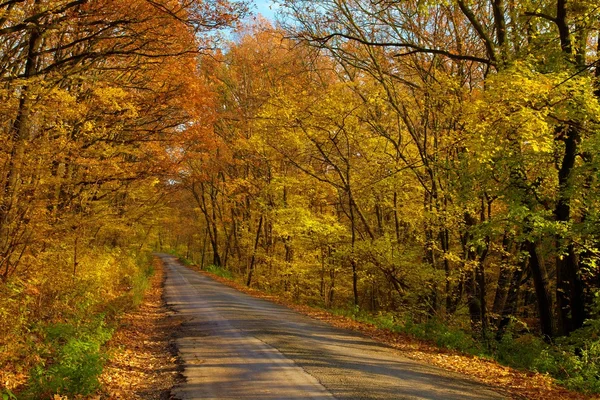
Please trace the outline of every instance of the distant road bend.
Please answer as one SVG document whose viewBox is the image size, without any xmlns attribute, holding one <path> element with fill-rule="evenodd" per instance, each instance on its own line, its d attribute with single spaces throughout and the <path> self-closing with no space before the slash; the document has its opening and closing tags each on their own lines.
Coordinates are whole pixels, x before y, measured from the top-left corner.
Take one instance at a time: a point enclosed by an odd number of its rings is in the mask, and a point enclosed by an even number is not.
<svg viewBox="0 0 600 400">
<path fill-rule="evenodd" d="M 278 305 L 246 295 L 182 266 L 174 257 L 161 254 L 167 275 L 165 292 L 167 301 L 185 320 L 176 342 L 183 362 L 185 382 L 173 390 L 172 394 L 179 399 L 269 400 L 332 399 L 500 399 L 505 398 L 483 385 L 468 380 L 461 376 L 402 357 L 396 351 L 351 331 L 335 328 Z"/>
</svg>

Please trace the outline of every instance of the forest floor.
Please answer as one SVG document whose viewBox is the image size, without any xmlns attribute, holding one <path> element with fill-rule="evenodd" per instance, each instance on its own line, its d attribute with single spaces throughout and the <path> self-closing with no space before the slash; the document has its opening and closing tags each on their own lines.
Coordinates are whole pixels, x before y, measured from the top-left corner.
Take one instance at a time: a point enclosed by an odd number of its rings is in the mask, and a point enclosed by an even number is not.
<svg viewBox="0 0 600 400">
<path fill-rule="evenodd" d="M 89 399 L 134 399 L 163 400 L 170 399 L 170 389 L 182 380 L 177 361 L 177 352 L 173 344 L 173 336 L 181 324 L 181 320 L 172 314 L 167 308 L 163 298 L 164 274 L 162 262 L 156 257 L 154 263 L 155 274 L 150 278 L 150 284 L 139 307 L 133 311 L 128 313 L 121 319 L 119 328 L 107 345 L 110 357 L 100 378 L 102 385 L 102 393 Z"/>
<path fill-rule="evenodd" d="M 348 329 L 362 333 L 376 341 L 390 346 L 398 350 L 406 357 L 440 367 L 447 370 L 460 373 L 489 386 L 495 390 L 516 399 L 549 400 L 569 400 L 600 399 L 598 395 L 592 396 L 570 391 L 556 384 L 554 380 L 547 375 L 519 370 L 504 366 L 492 360 L 464 354 L 454 351 L 437 347 L 432 344 L 407 335 L 377 328 L 370 324 L 356 321 L 350 318 L 333 314 L 324 310 L 294 303 L 287 299 L 262 292 L 245 286 L 233 281 L 202 270 L 195 266 L 189 267 L 214 279 L 251 296 L 264 299 L 287 307 L 295 311 L 337 327 Z"/>
</svg>

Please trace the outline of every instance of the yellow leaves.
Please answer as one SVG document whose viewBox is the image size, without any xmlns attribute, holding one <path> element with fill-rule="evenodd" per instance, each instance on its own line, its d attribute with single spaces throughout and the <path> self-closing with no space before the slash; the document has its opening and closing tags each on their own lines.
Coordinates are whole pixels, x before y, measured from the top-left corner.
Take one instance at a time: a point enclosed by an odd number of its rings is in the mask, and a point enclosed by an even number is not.
<svg viewBox="0 0 600 400">
<path fill-rule="evenodd" d="M 515 63 L 512 67 L 495 75 L 490 76 L 486 82 L 486 89 L 477 100 L 468 105 L 465 120 L 466 131 L 474 134 L 466 145 L 478 154 L 479 161 L 492 167 L 492 163 L 498 158 L 520 156 L 514 152 L 531 155 L 532 159 L 549 156 L 554 150 L 554 133 L 557 122 L 553 115 L 556 110 L 556 105 L 560 104 L 555 85 L 559 77 L 533 72 L 527 64 Z"/>
<path fill-rule="evenodd" d="M 314 240 L 321 243 L 327 243 L 339 241 L 340 237 L 347 234 L 346 229 L 342 224 L 340 224 L 334 216 L 324 215 L 315 215 L 309 210 L 303 207 L 295 207 L 293 208 L 285 208 L 277 210 L 274 216 L 274 225 L 279 235 L 286 236 L 299 237 L 305 239 Z"/>
<path fill-rule="evenodd" d="M 73 93 L 63 89 L 59 88 L 53 88 L 48 95 L 48 99 L 51 99 L 53 102 L 52 107 L 59 107 L 63 118 L 71 118 L 79 116 L 81 109 L 77 103 L 77 99 Z"/>
<path fill-rule="evenodd" d="M 594 83 L 591 77 L 586 75 L 580 76 L 573 76 L 567 73 L 557 74 L 555 81 L 555 85 L 552 90 L 553 94 L 551 99 L 553 106 L 551 117 L 558 121 L 572 121 L 578 123 L 584 128 L 589 128 L 592 124 L 597 126 L 600 116 L 600 103 L 598 97 L 593 93 Z"/>
<path fill-rule="evenodd" d="M 577 125 L 582 132 L 593 132 L 600 116 L 600 106 L 592 91 L 594 87 L 587 76 L 573 76 L 570 72 L 541 74 L 525 63 L 516 63 L 509 68 L 495 75 L 491 75 L 486 82 L 486 90 L 480 94 L 476 100 L 467 105 L 464 123 L 466 138 L 465 145 L 476 157 L 469 160 L 472 166 L 479 165 L 493 174 L 495 178 L 509 179 L 507 171 L 515 166 L 526 171 L 530 180 L 538 182 L 537 191 L 552 197 L 556 190 L 556 177 L 551 166 L 555 163 L 556 151 L 563 152 L 561 137 L 564 133 L 566 124 Z M 585 138 L 594 136 L 583 133 L 582 147 L 592 146 Z"/>
<path fill-rule="evenodd" d="M 122 88 L 118 87 L 96 87 L 93 91 L 96 100 L 103 108 L 106 113 L 117 112 L 125 118 L 135 118 L 138 114 L 137 110 L 132 101 L 130 94 Z"/>
</svg>

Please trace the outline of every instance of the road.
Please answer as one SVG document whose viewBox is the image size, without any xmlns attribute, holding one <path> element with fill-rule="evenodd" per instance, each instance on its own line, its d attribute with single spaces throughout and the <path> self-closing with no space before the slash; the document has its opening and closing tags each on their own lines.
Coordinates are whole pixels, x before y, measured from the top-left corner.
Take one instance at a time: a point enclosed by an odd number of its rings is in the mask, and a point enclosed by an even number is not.
<svg viewBox="0 0 600 400">
<path fill-rule="evenodd" d="M 166 278 L 165 293 L 167 304 L 185 319 L 176 341 L 184 369 L 185 383 L 173 389 L 172 394 L 179 399 L 269 400 L 274 399 L 386 399 L 500 399 L 505 398 L 486 387 L 455 374 L 402 357 L 397 351 L 354 332 L 333 327 L 270 302 L 249 296 L 184 267 L 172 256 L 160 255 L 165 264 Z"/>
</svg>

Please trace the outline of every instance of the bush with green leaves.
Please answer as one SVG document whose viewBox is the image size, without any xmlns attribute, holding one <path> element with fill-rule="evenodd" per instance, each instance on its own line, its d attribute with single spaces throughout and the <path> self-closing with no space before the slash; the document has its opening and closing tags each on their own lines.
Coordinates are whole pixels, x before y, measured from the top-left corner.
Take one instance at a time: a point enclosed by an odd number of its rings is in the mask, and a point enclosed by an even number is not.
<svg viewBox="0 0 600 400">
<path fill-rule="evenodd" d="M 5 389 L 1 391 L 0 390 L 1 399 L 4 400 L 17 400 L 17 398 L 15 394 L 11 391 L 9 389 Z"/>
<path fill-rule="evenodd" d="M 223 268 L 213 265 L 208 265 L 210 266 L 206 267 L 206 271 L 221 277 L 228 279 L 232 279 L 234 277 L 233 276 L 230 271 L 227 270 Z"/>
<path fill-rule="evenodd" d="M 600 320 L 590 320 L 584 327 L 574 332 L 570 335 L 557 341 L 557 358 L 560 363 L 557 363 L 559 367 L 554 375 L 569 388 L 575 390 L 592 393 L 600 393 Z"/>
<path fill-rule="evenodd" d="M 88 395 L 96 391 L 99 387 L 98 377 L 101 373 L 107 356 L 102 350 L 102 345 L 112 336 L 112 329 L 106 326 L 103 316 L 98 316 L 92 320 L 86 321 L 79 321 L 75 324 L 56 324 L 45 327 L 46 341 L 48 351 L 43 360 L 32 370 L 29 382 L 29 388 L 25 394 L 25 398 L 37 399 L 42 398 L 50 398 L 53 394 L 68 395 Z"/>
</svg>

